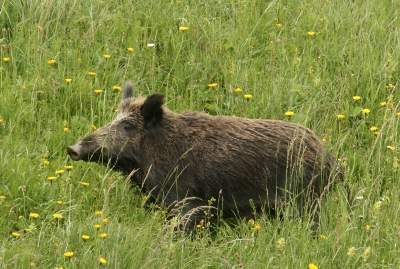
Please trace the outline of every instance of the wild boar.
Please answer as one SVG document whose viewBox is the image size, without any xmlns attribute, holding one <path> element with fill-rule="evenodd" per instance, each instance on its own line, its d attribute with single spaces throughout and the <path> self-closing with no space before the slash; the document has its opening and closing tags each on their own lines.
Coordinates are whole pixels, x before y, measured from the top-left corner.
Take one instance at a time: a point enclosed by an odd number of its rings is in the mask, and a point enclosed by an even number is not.
<svg viewBox="0 0 400 269">
<path fill-rule="evenodd" d="M 312 214 L 311 220 L 318 221 L 320 198 L 340 173 L 335 159 L 324 148 L 322 143 L 311 130 L 297 124 L 276 120 L 252 119 L 227 116 L 213 116 L 200 112 L 175 113 L 164 106 L 164 96 L 158 93 L 145 98 L 141 97 L 133 98 L 132 84 L 128 82 L 123 86 L 123 96 L 116 119 L 84 138 L 74 145 L 67 147 L 68 154 L 75 161 L 81 160 L 101 163 L 130 176 L 132 181 L 142 187 L 150 196 L 152 201 L 170 207 L 173 213 L 181 213 L 186 232 L 190 231 L 207 217 L 240 218 L 262 213 L 274 214 L 286 204 L 295 205 L 295 212 Z"/>
</svg>

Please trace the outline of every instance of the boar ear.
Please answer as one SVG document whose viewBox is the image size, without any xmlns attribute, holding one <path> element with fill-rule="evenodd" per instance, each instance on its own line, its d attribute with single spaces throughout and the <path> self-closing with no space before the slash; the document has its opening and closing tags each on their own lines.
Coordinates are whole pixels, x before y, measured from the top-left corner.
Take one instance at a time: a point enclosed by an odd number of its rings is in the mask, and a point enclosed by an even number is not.
<svg viewBox="0 0 400 269">
<path fill-rule="evenodd" d="M 124 86 L 123 87 L 123 91 L 122 89 L 123 95 L 122 99 L 124 99 L 131 98 L 133 95 L 133 87 L 131 82 L 126 82 Z"/>
<path fill-rule="evenodd" d="M 141 115 L 143 116 L 144 120 L 145 127 L 155 126 L 162 119 L 163 113 L 162 105 L 164 104 L 164 95 L 162 94 L 154 94 L 146 98 L 146 99 L 143 104 L 140 110 L 141 110 Z"/>
</svg>

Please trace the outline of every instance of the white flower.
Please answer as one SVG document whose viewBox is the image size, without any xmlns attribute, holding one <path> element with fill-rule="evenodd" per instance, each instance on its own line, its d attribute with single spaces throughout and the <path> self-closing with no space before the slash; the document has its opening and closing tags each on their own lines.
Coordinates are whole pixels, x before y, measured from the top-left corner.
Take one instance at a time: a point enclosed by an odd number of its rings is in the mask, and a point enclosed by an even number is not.
<svg viewBox="0 0 400 269">
<path fill-rule="evenodd" d="M 148 43 L 147 46 L 150 47 L 154 47 L 156 45 L 153 43 Z"/>
</svg>

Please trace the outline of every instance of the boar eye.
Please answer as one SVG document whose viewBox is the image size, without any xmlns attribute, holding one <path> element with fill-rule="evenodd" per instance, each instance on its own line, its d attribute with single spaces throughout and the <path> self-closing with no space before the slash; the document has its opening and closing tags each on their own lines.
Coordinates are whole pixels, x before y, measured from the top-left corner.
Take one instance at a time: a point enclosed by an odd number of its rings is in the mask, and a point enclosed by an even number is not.
<svg viewBox="0 0 400 269">
<path fill-rule="evenodd" d="M 133 127 L 130 123 L 125 123 L 122 125 L 122 129 L 125 131 L 130 131 L 134 128 Z"/>
</svg>

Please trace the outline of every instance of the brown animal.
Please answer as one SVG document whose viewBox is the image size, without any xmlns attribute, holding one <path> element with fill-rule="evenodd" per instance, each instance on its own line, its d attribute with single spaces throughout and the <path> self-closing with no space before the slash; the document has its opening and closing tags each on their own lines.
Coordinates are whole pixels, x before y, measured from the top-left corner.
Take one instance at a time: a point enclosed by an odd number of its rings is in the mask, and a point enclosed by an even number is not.
<svg viewBox="0 0 400 269">
<path fill-rule="evenodd" d="M 133 99 L 133 92 L 131 83 L 126 83 L 123 89 L 123 97 L 118 114 L 112 122 L 67 148 L 67 152 L 73 160 L 93 161 L 102 163 L 131 176 L 133 181 L 147 191 L 154 202 L 172 207 L 172 213 L 181 213 L 187 231 L 193 229 L 197 223 L 204 221 L 205 217 L 212 215 L 225 218 L 236 217 L 243 217 L 262 212 L 273 213 L 286 204 L 294 204 L 300 213 L 312 212 L 314 221 L 318 221 L 318 204 L 321 196 L 336 176 L 337 166 L 335 159 L 323 149 L 322 143 L 310 130 L 299 125 L 282 121 L 253 119 L 224 116 L 213 116 L 203 113 L 195 112 L 175 113 L 164 107 L 164 95 L 154 94 L 146 98 Z"/>
</svg>

